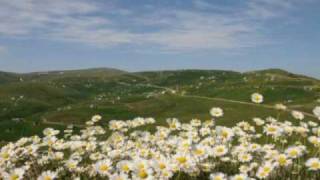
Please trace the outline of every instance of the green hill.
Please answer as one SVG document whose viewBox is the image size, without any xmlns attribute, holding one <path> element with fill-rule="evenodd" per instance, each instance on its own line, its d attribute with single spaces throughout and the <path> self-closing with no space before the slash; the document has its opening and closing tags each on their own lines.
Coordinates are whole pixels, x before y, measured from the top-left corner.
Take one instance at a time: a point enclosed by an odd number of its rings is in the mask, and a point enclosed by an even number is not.
<svg viewBox="0 0 320 180">
<path fill-rule="evenodd" d="M 3 129 L 0 133 L 0 140 L 4 141 L 17 139 L 18 137 L 39 134 L 44 127 L 51 126 L 58 128 L 63 128 L 70 123 L 80 126 L 94 114 L 101 114 L 105 120 L 116 119 L 127 119 L 139 116 L 151 116 L 157 118 L 159 124 L 164 123 L 164 119 L 168 117 L 177 117 L 184 121 L 188 121 L 191 117 L 209 118 L 208 109 L 214 106 L 218 106 L 224 109 L 229 114 L 218 123 L 230 124 L 257 116 L 278 115 L 272 107 L 275 103 L 285 103 L 289 108 L 298 109 L 310 114 L 320 96 L 320 80 L 290 73 L 282 70 L 274 69 L 242 73 L 230 71 L 210 70 L 188 70 L 144 72 L 131 73 L 114 69 L 102 68 L 95 69 L 64 71 L 40 72 L 20 74 L 0 72 L 0 124 Z M 259 92 L 265 96 L 265 105 L 254 105 L 250 103 L 250 95 L 255 92 Z M 288 112 L 281 116 L 290 119 Z"/>
</svg>

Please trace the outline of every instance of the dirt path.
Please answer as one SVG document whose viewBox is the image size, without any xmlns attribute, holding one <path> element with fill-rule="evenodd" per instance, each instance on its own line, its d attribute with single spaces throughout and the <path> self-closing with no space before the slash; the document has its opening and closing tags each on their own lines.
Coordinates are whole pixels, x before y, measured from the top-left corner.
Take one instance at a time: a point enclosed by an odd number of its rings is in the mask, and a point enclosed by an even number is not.
<svg viewBox="0 0 320 180">
<path fill-rule="evenodd" d="M 202 99 L 213 100 L 225 102 L 236 103 L 241 104 L 254 106 L 268 108 L 268 109 L 272 109 L 276 110 L 275 106 L 263 104 L 259 104 L 248 102 L 243 101 L 233 100 L 222 98 L 218 98 L 202 96 L 194 95 L 189 95 L 175 94 L 182 97 L 198 98 Z M 148 86 L 153 87 L 170 91 L 174 91 L 175 90 L 170 88 L 164 87 L 163 87 L 155 85 L 150 85 Z M 299 111 L 302 113 L 306 116 L 308 117 L 317 118 L 316 116 L 310 113 Z M 293 109 L 287 108 L 285 111 L 290 113 Z"/>
<path fill-rule="evenodd" d="M 240 104 L 249 105 L 253 106 L 266 108 L 271 109 L 272 109 L 276 110 L 275 106 L 262 104 L 258 104 L 247 102 L 242 101 L 232 100 L 221 98 L 214 98 L 202 96 L 190 95 L 180 95 L 183 97 L 199 98 L 203 99 L 214 100 L 225 102 L 236 103 Z M 318 118 L 316 116 L 310 113 L 299 111 L 302 113 L 306 116 L 314 118 Z M 290 112 L 293 110 L 288 108 L 284 111 L 291 113 Z"/>
<path fill-rule="evenodd" d="M 220 101 L 224 102 L 235 103 L 253 106 L 266 108 L 276 110 L 275 106 L 263 104 L 257 104 L 249 102 L 234 100 L 227 99 L 223 98 L 211 97 L 204 96 L 192 95 L 174 94 L 181 97 L 194 98 L 211 100 Z M 137 85 L 151 87 L 159 89 L 162 89 L 167 91 L 174 92 L 175 90 L 171 88 L 165 87 L 160 86 L 151 84 L 144 84 L 138 83 L 140 84 L 135 84 Z M 66 124 L 62 122 L 51 122 L 44 119 L 42 122 L 42 123 L 52 125 L 58 125 L 65 126 Z M 316 116 L 310 113 L 299 111 L 302 113 L 306 116 L 318 119 L 317 118 Z M 123 82 L 120 82 L 118 83 L 126 86 L 130 86 L 131 84 Z M 76 124 L 72 124 L 76 127 L 84 127 L 84 125 Z M 289 109 L 288 107 L 285 111 L 289 113 L 294 109 Z M 131 107 L 129 106 L 128 106 L 129 108 Z"/>
<path fill-rule="evenodd" d="M 85 127 L 85 125 L 68 123 L 68 124 L 61 122 L 57 122 L 47 121 L 47 119 L 43 119 L 42 122 L 43 124 L 54 125 L 64 126 L 69 125 L 73 125 L 75 127 Z"/>
</svg>

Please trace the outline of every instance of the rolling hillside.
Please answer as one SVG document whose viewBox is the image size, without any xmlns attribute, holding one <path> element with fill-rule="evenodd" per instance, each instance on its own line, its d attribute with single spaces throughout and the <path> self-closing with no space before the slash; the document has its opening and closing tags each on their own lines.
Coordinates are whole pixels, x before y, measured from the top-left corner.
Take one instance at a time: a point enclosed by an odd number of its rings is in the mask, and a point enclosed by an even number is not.
<svg viewBox="0 0 320 180">
<path fill-rule="evenodd" d="M 40 133 L 44 127 L 51 126 L 58 128 L 62 128 L 69 124 L 80 126 L 94 114 L 101 114 L 105 120 L 116 119 L 127 119 L 139 116 L 147 117 L 152 116 L 158 118 L 158 124 L 163 123 L 165 118 L 177 117 L 184 121 L 189 121 L 191 117 L 204 118 L 210 118 L 208 111 L 211 107 L 216 106 L 223 108 L 227 115 L 217 123 L 226 124 L 233 124 L 249 117 L 273 115 L 275 116 L 279 113 L 272 106 L 277 103 L 284 103 L 291 109 L 303 110 L 310 119 L 314 118 L 311 113 L 313 107 L 320 102 L 320 81 L 316 79 L 294 74 L 278 69 L 273 69 L 243 73 L 229 71 L 207 70 L 186 70 L 130 73 L 114 69 L 101 68 L 97 69 L 45 72 L 22 74 L 0 72 L 0 124 L 3 129 L 0 133 L 0 141 L 14 140 L 22 136 L 27 136 Z M 251 103 L 249 97 L 253 92 L 258 92 L 264 95 L 266 102 L 262 105 L 255 105 Z M 282 118 L 290 119 L 288 112 L 281 115 Z"/>
</svg>

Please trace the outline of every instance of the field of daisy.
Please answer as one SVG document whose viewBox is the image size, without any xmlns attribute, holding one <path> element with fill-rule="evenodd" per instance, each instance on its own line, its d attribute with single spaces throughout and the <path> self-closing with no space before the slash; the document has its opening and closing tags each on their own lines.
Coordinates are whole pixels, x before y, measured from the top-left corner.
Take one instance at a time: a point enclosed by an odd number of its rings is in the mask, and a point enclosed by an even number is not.
<svg viewBox="0 0 320 180">
<path fill-rule="evenodd" d="M 137 180 L 167 179 L 180 180 L 188 179 L 233 180 L 266 179 L 320 179 L 320 128 L 318 122 L 308 119 L 303 112 L 290 110 L 291 114 L 296 121 L 287 121 L 280 116 L 281 112 L 289 110 L 282 104 L 277 104 L 273 107 L 280 113 L 277 117 L 269 117 L 264 119 L 257 117 L 250 121 L 242 121 L 231 127 L 216 125 L 220 118 L 224 116 L 224 110 L 219 107 L 213 107 L 209 112 L 213 118 L 209 120 L 192 119 L 189 123 L 183 123 L 175 118 L 167 119 L 167 126 L 156 126 L 157 121 L 153 118 L 137 118 L 130 120 L 111 120 L 107 128 L 103 124 L 104 119 L 99 115 L 93 116 L 83 129 L 77 130 L 70 126 L 62 132 L 49 127 L 43 131 L 43 136 L 24 137 L 15 142 L 10 142 L 1 148 L 0 157 L 0 166 L 1 178 L 13 180 L 26 179 L 51 180 L 56 179 L 99 179 L 122 180 L 132 179 Z M 252 103 L 262 104 L 264 100 L 262 95 L 254 92 L 251 96 Z M 314 116 L 320 119 L 320 106 L 313 109 Z M 143 130 L 147 126 L 155 126 L 155 131 Z"/>
</svg>

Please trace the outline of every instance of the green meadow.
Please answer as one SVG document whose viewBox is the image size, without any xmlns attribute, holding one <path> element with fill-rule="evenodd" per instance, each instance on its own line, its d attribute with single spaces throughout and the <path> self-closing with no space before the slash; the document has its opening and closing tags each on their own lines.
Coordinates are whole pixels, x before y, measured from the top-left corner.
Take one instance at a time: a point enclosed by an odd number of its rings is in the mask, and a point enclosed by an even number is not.
<svg viewBox="0 0 320 180">
<path fill-rule="evenodd" d="M 320 104 L 320 80 L 276 69 L 272 69 L 242 73 L 230 71 L 208 70 L 188 70 L 170 71 L 138 72 L 132 73 L 114 69 L 101 68 L 97 69 L 29 73 L 25 74 L 20 74 L 0 72 L 0 128 L 0 140 L 4 143 L 8 141 L 16 140 L 20 137 L 38 134 L 46 127 L 53 127 L 61 130 L 70 124 L 80 127 L 95 114 L 100 114 L 105 122 L 114 119 L 131 119 L 135 117 L 155 117 L 158 124 L 164 124 L 166 118 L 176 117 L 187 123 L 192 118 L 210 119 L 209 111 L 210 107 L 221 107 L 225 112 L 225 116 L 216 123 L 223 125 L 233 125 L 237 122 L 244 121 L 249 121 L 254 117 L 278 116 L 279 112 L 272 107 L 277 103 L 282 103 L 288 106 L 289 110 L 280 114 L 282 120 L 292 120 L 289 114 L 291 109 L 295 109 L 305 112 L 307 118 L 313 121 L 312 110 L 315 106 Z M 250 95 L 255 92 L 262 93 L 265 99 L 263 104 L 251 104 Z"/>
</svg>

